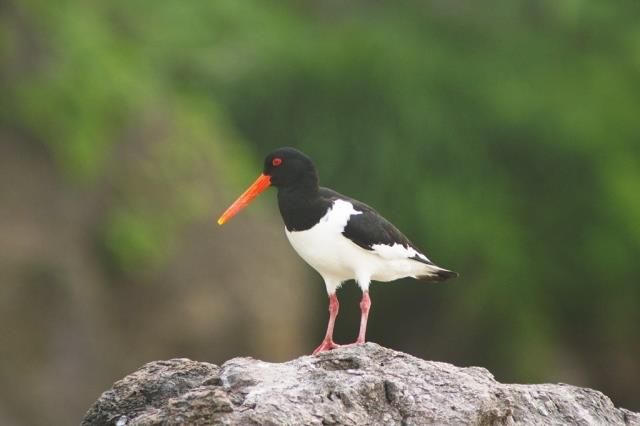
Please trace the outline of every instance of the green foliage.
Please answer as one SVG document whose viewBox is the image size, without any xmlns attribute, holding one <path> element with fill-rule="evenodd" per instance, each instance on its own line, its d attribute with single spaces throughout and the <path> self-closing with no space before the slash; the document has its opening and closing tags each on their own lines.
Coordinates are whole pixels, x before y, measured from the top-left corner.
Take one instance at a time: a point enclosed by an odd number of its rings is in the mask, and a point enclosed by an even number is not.
<svg viewBox="0 0 640 426">
<path fill-rule="evenodd" d="M 70 181 L 84 187 L 114 192 L 114 202 L 103 212 L 103 223 L 99 244 L 106 252 L 108 263 L 118 271 L 129 272 L 164 261 L 178 229 L 195 218 L 210 215 L 212 188 L 200 185 L 203 175 L 213 177 L 211 169 L 230 173 L 229 181 L 248 175 L 244 165 L 249 155 L 241 148 L 236 147 L 215 100 L 185 89 L 175 67 L 175 61 L 181 51 L 190 53 L 183 60 L 189 62 L 201 57 L 199 53 L 182 47 L 183 40 L 175 34 L 159 32 L 153 19 L 145 20 L 143 11 L 125 2 L 106 5 L 72 2 L 53 3 L 35 0 L 13 4 L 4 20 L 7 30 L 3 50 L 8 52 L 8 65 L 3 80 L 2 122 L 33 140 L 46 146 Z M 153 12 L 178 20 L 180 15 L 171 10 L 176 6 L 167 3 Z M 197 39 L 198 32 L 188 32 L 179 22 L 167 27 Z M 223 162 L 218 161 L 222 152 L 232 154 Z"/>
</svg>

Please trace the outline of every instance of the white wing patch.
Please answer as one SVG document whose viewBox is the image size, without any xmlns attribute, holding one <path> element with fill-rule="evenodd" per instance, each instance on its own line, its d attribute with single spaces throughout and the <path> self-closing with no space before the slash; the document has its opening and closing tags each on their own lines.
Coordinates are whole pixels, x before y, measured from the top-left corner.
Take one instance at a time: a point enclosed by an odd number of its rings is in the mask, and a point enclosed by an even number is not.
<svg viewBox="0 0 640 426">
<path fill-rule="evenodd" d="M 412 258 L 417 257 L 426 261 L 430 262 L 430 260 L 424 255 L 411 247 L 406 247 L 398 243 L 394 243 L 392 246 L 384 244 L 376 244 L 372 245 L 373 251 L 385 259 L 393 260 L 408 259 Z"/>
<path fill-rule="evenodd" d="M 358 215 L 363 213 L 355 209 L 351 203 L 340 199 L 334 201 L 332 206 L 320 220 L 320 224 L 325 223 L 334 229 L 342 233 L 348 222 L 349 218 L 353 215 Z"/>
</svg>

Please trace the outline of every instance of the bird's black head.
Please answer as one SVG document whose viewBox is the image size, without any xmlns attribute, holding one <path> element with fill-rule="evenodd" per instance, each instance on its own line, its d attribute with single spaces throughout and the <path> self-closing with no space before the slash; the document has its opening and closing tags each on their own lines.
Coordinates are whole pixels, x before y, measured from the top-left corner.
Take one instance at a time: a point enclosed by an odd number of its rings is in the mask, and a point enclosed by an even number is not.
<svg viewBox="0 0 640 426">
<path fill-rule="evenodd" d="M 293 148 L 287 147 L 276 149 L 267 155 L 265 159 L 263 173 L 265 175 L 270 176 L 271 185 L 279 188 L 302 187 L 318 187 L 318 176 L 314 165 L 311 159 L 303 153 Z"/>
<path fill-rule="evenodd" d="M 273 151 L 266 157 L 263 172 L 256 180 L 222 215 L 218 220 L 218 224 L 222 225 L 246 206 L 262 192 L 270 186 L 278 187 L 278 198 L 295 195 L 299 199 L 316 193 L 318 189 L 318 176 L 314 165 L 311 159 L 298 150 L 291 148 L 280 148 Z"/>
</svg>

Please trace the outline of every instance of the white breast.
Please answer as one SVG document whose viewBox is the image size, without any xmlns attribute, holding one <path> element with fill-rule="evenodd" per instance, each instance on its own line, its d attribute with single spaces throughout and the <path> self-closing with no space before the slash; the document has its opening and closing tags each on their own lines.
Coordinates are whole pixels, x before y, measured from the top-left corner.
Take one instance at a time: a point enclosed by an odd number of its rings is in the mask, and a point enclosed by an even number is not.
<svg viewBox="0 0 640 426">
<path fill-rule="evenodd" d="M 400 245 L 389 246 L 383 245 L 375 245 L 372 250 L 364 249 L 345 237 L 342 233 L 350 217 L 361 214 L 350 202 L 343 200 L 336 200 L 332 206 L 316 225 L 305 231 L 289 231 L 285 229 L 286 234 L 291 244 L 298 254 L 311 266 L 321 274 L 330 287 L 329 282 L 335 282 L 338 286 L 341 282 L 355 278 L 363 289 L 368 288 L 370 280 L 383 281 L 389 281 L 404 277 L 421 275 L 425 273 L 427 265 L 408 258 L 418 253 L 414 250 L 405 248 Z"/>
</svg>

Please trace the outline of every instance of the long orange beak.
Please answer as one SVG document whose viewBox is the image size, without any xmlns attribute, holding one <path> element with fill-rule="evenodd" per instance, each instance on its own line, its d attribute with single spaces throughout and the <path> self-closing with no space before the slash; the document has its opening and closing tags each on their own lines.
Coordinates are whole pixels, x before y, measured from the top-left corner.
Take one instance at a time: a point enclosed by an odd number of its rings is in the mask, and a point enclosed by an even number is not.
<svg viewBox="0 0 640 426">
<path fill-rule="evenodd" d="M 241 195 L 238 198 L 220 217 L 217 222 L 220 225 L 222 225 L 250 203 L 255 198 L 262 192 L 271 185 L 270 176 L 261 174 L 251 186 Z"/>
</svg>

